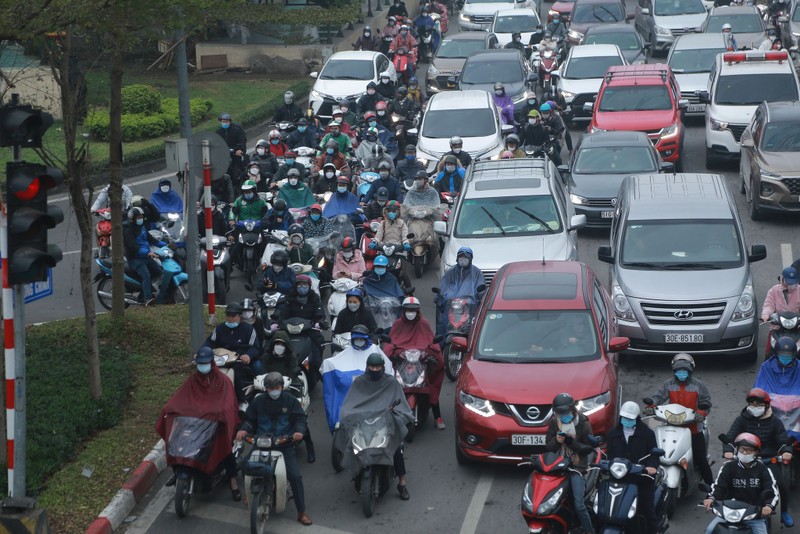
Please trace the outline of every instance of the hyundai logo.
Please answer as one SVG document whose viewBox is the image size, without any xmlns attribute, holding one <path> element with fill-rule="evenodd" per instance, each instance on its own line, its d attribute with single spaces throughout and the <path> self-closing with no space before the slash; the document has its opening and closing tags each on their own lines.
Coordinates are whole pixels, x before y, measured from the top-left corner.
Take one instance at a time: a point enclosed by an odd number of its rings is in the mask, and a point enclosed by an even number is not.
<svg viewBox="0 0 800 534">
<path fill-rule="evenodd" d="M 537 420 L 540 416 L 540 410 L 535 406 L 530 406 L 526 411 L 526 416 L 531 420 Z"/>
<path fill-rule="evenodd" d="M 681 320 L 688 320 L 692 318 L 693 318 L 693 312 L 689 310 L 679 310 L 681 311 L 677 311 L 673 314 L 676 319 Z"/>
<path fill-rule="evenodd" d="M 617 204 L 617 198 L 615 197 L 611 199 L 611 205 L 614 206 Z"/>
</svg>

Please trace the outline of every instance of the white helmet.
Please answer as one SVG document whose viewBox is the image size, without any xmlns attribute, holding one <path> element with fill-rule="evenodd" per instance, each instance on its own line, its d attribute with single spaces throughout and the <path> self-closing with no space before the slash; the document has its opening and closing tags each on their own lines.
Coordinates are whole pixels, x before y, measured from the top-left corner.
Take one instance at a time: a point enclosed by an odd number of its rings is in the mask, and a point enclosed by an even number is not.
<svg viewBox="0 0 800 534">
<path fill-rule="evenodd" d="M 380 78 L 387 78 L 391 79 L 391 76 L 389 71 L 384 71 L 380 73 Z"/>
<path fill-rule="evenodd" d="M 724 32 L 727 31 L 731 31 L 731 25 L 728 23 L 724 23 L 722 27 L 722 31 Z"/>
<path fill-rule="evenodd" d="M 621 406 L 619 416 L 631 419 L 635 419 L 639 416 L 641 412 L 640 408 L 636 402 L 632 401 L 627 401 Z"/>
</svg>

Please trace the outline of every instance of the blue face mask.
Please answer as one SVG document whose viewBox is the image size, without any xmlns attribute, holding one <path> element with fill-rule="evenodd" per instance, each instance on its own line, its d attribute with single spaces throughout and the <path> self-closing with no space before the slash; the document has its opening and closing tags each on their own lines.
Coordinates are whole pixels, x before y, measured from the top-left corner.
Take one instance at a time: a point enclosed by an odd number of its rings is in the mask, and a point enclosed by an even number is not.
<svg viewBox="0 0 800 534">
<path fill-rule="evenodd" d="M 253 198 L 254 194 L 252 193 L 244 193 L 244 198 L 248 200 L 251 200 Z"/>
<path fill-rule="evenodd" d="M 290 166 L 294 165 L 295 161 L 294 159 L 287 158 L 286 160 L 285 158 L 285 163 L 289 166 Z"/>
<path fill-rule="evenodd" d="M 781 365 L 786 366 L 790 365 L 795 358 L 793 355 L 783 355 L 779 354 L 778 359 Z"/>
<path fill-rule="evenodd" d="M 202 374 L 209 374 L 212 368 L 212 364 L 211 363 L 207 363 L 205 364 L 197 364 L 196 367 L 198 372 Z"/>
<path fill-rule="evenodd" d="M 226 129 L 228 129 L 230 127 L 230 123 L 224 122 L 222 123 L 221 124 L 221 128 Z"/>
<path fill-rule="evenodd" d="M 397 213 L 395 212 L 389 212 L 387 215 L 389 219 L 393 221 L 394 220 L 397 218 Z"/>
<path fill-rule="evenodd" d="M 676 379 L 682 382 L 688 379 L 689 375 L 690 374 L 688 370 L 678 370 L 674 372 Z"/>
<path fill-rule="evenodd" d="M 231 329 L 232 329 L 236 328 L 239 324 L 239 322 L 232 322 L 226 321 L 224 325 Z"/>
<path fill-rule="evenodd" d="M 370 121 L 369 122 L 369 126 L 372 127 L 376 127 L 377 125 L 377 121 L 372 120 Z"/>
<path fill-rule="evenodd" d="M 307 127 L 305 126 L 300 126 L 299 125 L 298 130 L 300 133 L 304 133 L 307 129 Z"/>
<path fill-rule="evenodd" d="M 328 148 L 327 147 L 326 152 L 328 155 L 333 155 L 335 150 L 332 148 Z"/>
<path fill-rule="evenodd" d="M 574 418 L 574 414 L 567 414 L 569 415 L 564 415 L 560 416 L 560 421 L 565 424 L 568 424 L 572 422 Z"/>
<path fill-rule="evenodd" d="M 136 225 L 141 226 L 144 224 L 144 220 L 142 219 L 136 219 Z"/>
<path fill-rule="evenodd" d="M 269 141 L 272 143 L 270 144 L 276 145 L 281 141 L 278 139 L 273 139 Z"/>
<path fill-rule="evenodd" d="M 305 285 L 300 285 L 298 286 L 297 287 L 297 291 L 299 295 L 304 296 L 308 294 L 309 292 L 309 286 Z"/>
<path fill-rule="evenodd" d="M 407 161 L 412 161 L 416 159 L 415 155 L 406 155 L 405 157 Z"/>
<path fill-rule="evenodd" d="M 374 273 L 379 276 L 382 276 L 386 274 L 386 268 L 384 267 L 375 267 L 374 269 Z"/>
<path fill-rule="evenodd" d="M 339 193 L 346 193 L 347 191 L 347 187 L 345 186 L 340 186 L 336 188 Z"/>
<path fill-rule="evenodd" d="M 276 216 L 279 217 L 283 217 L 284 215 L 284 211 L 276 211 Z"/>
<path fill-rule="evenodd" d="M 636 425 L 636 421 L 637 420 L 624 417 L 621 417 L 620 421 L 623 427 L 628 428 L 634 428 Z"/>
<path fill-rule="evenodd" d="M 310 216 L 311 220 L 316 222 L 317 221 L 321 218 L 321 216 L 320 214 L 312 213 Z"/>
</svg>

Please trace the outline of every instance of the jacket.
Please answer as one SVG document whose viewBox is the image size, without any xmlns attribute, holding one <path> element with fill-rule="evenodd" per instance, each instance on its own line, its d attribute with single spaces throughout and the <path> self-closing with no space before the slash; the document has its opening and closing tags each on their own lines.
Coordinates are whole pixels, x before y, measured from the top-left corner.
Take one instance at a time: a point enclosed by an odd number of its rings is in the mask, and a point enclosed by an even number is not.
<svg viewBox="0 0 800 534">
<path fill-rule="evenodd" d="M 125 256 L 128 261 L 138 258 L 146 258 L 150 250 L 150 245 L 163 246 L 163 243 L 150 236 L 145 226 L 139 226 L 129 220 L 123 224 L 123 244 L 125 251 Z"/>
<path fill-rule="evenodd" d="M 251 154 L 250 158 L 250 162 L 258 163 L 261 172 L 261 176 L 265 181 L 269 181 L 269 178 L 273 177 L 278 171 L 280 166 L 276 157 L 271 151 L 267 150 L 263 156 L 256 153 Z M 245 178 L 249 180 L 249 177 Z"/>
<path fill-rule="evenodd" d="M 281 320 L 284 320 L 295 317 L 301 318 L 312 321 L 322 321 L 325 317 L 320 298 L 316 293 L 310 290 L 308 294 L 304 297 L 303 302 L 294 287 L 288 292 L 286 305 L 280 309 L 279 316 Z"/>
<path fill-rule="evenodd" d="M 340 153 L 347 153 L 351 147 L 352 143 L 350 137 L 344 133 L 340 132 L 338 136 L 334 137 L 333 135 L 329 133 L 325 135 L 322 139 L 320 143 L 320 147 L 324 150 L 328 141 L 333 140 L 338 144 L 338 148 Z"/>
<path fill-rule="evenodd" d="M 448 173 L 444 170 L 438 173 L 434 184 L 437 190 L 441 193 L 451 192 L 456 193 L 460 192 L 465 173 L 464 168 L 458 166 L 455 171 L 451 173 Z"/>
<path fill-rule="evenodd" d="M 413 179 L 420 170 L 425 170 L 425 166 L 417 159 L 410 160 L 403 158 L 396 164 L 395 169 L 397 179 L 402 182 L 409 179 Z"/>
<path fill-rule="evenodd" d="M 227 175 L 222 175 L 222 176 L 212 180 L 211 183 L 211 194 L 219 201 L 228 204 L 232 204 L 236 198 L 231 180 Z M 198 199 L 202 202 L 204 191 L 204 187 L 201 186 L 198 191 Z"/>
<path fill-rule="evenodd" d="M 592 435 L 592 430 L 591 425 L 587 417 L 581 413 L 577 413 L 575 420 L 575 436 L 567 435 L 563 444 L 556 441 L 557 435 L 560 430 L 559 426 L 560 422 L 557 417 L 551 417 L 546 436 L 545 449 L 550 452 L 562 452 L 570 456 L 573 466 L 583 471 L 588 466 L 587 456 L 578 453 L 582 448 L 591 447 L 587 440 L 588 436 Z"/>
<path fill-rule="evenodd" d="M 283 376 L 294 378 L 297 374 L 299 367 L 298 360 L 292 349 L 292 345 L 286 332 L 278 330 L 273 335 L 262 357 L 263 369 L 263 373 L 278 372 Z M 272 351 L 274 345 L 276 341 L 282 341 L 286 346 L 286 350 L 282 356 L 275 355 Z"/>
<path fill-rule="evenodd" d="M 635 463 L 639 463 L 647 467 L 657 468 L 659 464 L 659 458 L 655 456 L 648 456 L 653 448 L 657 447 L 656 437 L 654 431 L 647 426 L 640 418 L 637 418 L 637 424 L 633 433 L 627 442 L 623 433 L 623 427 L 619 424 L 609 431 L 607 438 L 607 458 L 611 460 L 615 458 L 625 458 Z M 647 455 L 646 459 L 639 461 Z"/>
<path fill-rule="evenodd" d="M 259 286 L 262 291 L 266 291 L 268 281 L 272 284 L 277 291 L 286 296 L 296 283 L 296 276 L 293 270 L 287 267 L 283 268 L 280 273 L 275 272 L 274 268 L 270 265 L 264 272 L 260 282 Z"/>
<path fill-rule="evenodd" d="M 233 151 L 241 150 L 242 152 L 246 152 L 247 139 L 245 131 L 240 124 L 232 123 L 227 129 L 219 127 L 215 132 L 224 139 L 229 149 Z"/>
<path fill-rule="evenodd" d="M 260 393 L 250 402 L 245 413 L 245 421 L 242 425 L 241 429 L 258 435 L 271 434 L 278 436 L 290 436 L 295 433 L 305 434 L 307 429 L 307 417 L 298 400 L 289 392 L 283 391 L 277 400 L 271 399 L 267 393 Z M 294 446 L 290 443 L 283 447 L 289 447 Z"/>
<path fill-rule="evenodd" d="M 377 84 L 377 92 L 381 94 L 384 98 L 384 99 L 388 101 L 393 99 L 395 95 L 396 89 L 395 83 L 390 80 L 388 84 L 380 83 Z"/>
<path fill-rule="evenodd" d="M 769 468 L 760 461 L 756 460 L 748 466 L 744 466 L 737 458 L 724 463 L 719 472 L 708 496 L 714 500 L 735 499 L 761 507 L 769 505 L 774 511 L 778 501 L 778 493 L 777 484 Z"/>
<path fill-rule="evenodd" d="M 288 208 L 301 208 L 310 206 L 315 203 L 315 199 L 309 187 L 301 181 L 299 179 L 296 186 L 292 186 L 287 182 L 279 191 L 278 197 L 286 201 Z"/>
<path fill-rule="evenodd" d="M 229 229 L 228 223 L 223 212 L 219 210 L 212 210 L 212 234 L 219 236 L 225 236 Z M 200 237 L 205 237 L 205 209 L 203 209 L 197 217 L 198 221 L 198 233 Z"/>
<path fill-rule="evenodd" d="M 363 209 L 366 219 L 370 221 L 382 218 L 384 208 L 386 204 L 379 204 L 376 199 L 366 204 Z"/>
<path fill-rule="evenodd" d="M 322 237 L 331 234 L 333 231 L 332 224 L 330 220 L 324 217 L 320 217 L 318 221 L 313 221 L 310 216 L 304 219 L 303 224 L 304 233 L 306 238 L 311 238 Z"/>
<path fill-rule="evenodd" d="M 287 231 L 295 223 L 293 215 L 288 210 L 280 217 L 277 216 L 274 208 L 269 210 L 267 214 L 261 219 L 262 227 L 263 231 L 282 230 Z"/>
<path fill-rule="evenodd" d="M 652 397 L 655 404 L 660 405 L 668 401 L 672 403 L 676 403 L 700 413 L 705 416 L 710 412 L 711 402 L 710 394 L 708 389 L 702 381 L 691 375 L 686 381 L 682 382 L 677 381 L 674 377 L 665 381 L 659 388 Z M 697 424 L 693 424 L 689 428 L 694 435 L 700 431 Z M 698 410 L 699 404 L 706 404 L 710 407 L 706 410 Z"/>
<path fill-rule="evenodd" d="M 792 452 L 792 447 L 788 444 L 789 438 L 782 422 L 772 413 L 772 409 L 768 408 L 763 416 L 757 418 L 748 412 L 746 407 L 733 422 L 727 434 L 728 442 L 723 445 L 723 451 L 736 453 L 733 443 L 736 436 L 744 432 L 751 433 L 759 437 L 761 443 L 760 456 L 765 457 L 771 457 L 784 452 Z"/>
<path fill-rule="evenodd" d="M 274 144 L 270 142 L 269 147 L 269 152 L 276 157 L 284 157 L 286 152 L 288 152 L 290 149 L 288 145 L 282 141 L 278 141 L 280 142 Z"/>
<path fill-rule="evenodd" d="M 300 174 L 300 178 L 303 182 L 307 178 L 308 172 L 304 165 L 296 161 L 291 166 L 285 163 L 281 164 L 278 169 L 273 178 L 275 182 L 282 180 L 288 177 L 289 170 L 294 169 L 298 170 Z"/>
<path fill-rule="evenodd" d="M 543 125 L 540 123 L 536 125 L 526 124 L 522 129 L 520 133 L 520 142 L 521 146 L 543 146 L 547 140 L 547 134 Z"/>
<path fill-rule="evenodd" d="M 319 138 L 312 129 L 308 128 L 303 133 L 296 129 L 294 132 L 290 133 L 286 141 L 289 147 L 293 149 L 300 147 L 307 147 L 312 148 L 318 145 Z"/>
<path fill-rule="evenodd" d="M 235 328 L 230 328 L 224 324 L 218 325 L 215 328 L 205 341 L 203 345 L 212 349 L 223 348 L 237 353 L 241 355 L 247 354 L 253 361 L 260 355 L 260 348 L 255 330 L 252 325 L 240 321 Z"/>
<path fill-rule="evenodd" d="M 109 184 L 101 189 L 91 207 L 91 212 L 95 212 L 103 208 L 110 208 Z M 131 206 L 133 194 L 131 189 L 126 185 L 122 183 L 122 208 L 124 213 L 127 213 Z"/>
<path fill-rule="evenodd" d="M 303 117 L 303 113 L 299 106 L 293 102 L 294 103 L 288 104 L 282 103 L 275 107 L 273 118 L 273 122 L 277 123 L 287 121 L 294 123 L 302 117 Z"/>
<path fill-rule="evenodd" d="M 386 211 L 384 208 L 384 220 L 380 222 L 380 226 L 375 236 L 375 241 L 380 244 L 402 244 L 409 243 L 407 236 L 409 232 L 407 224 L 399 217 L 394 221 L 388 220 Z"/>
<path fill-rule="evenodd" d="M 390 175 L 387 179 L 379 178 L 372 182 L 371 186 L 364 198 L 364 203 L 369 203 L 380 188 L 384 186 L 387 190 L 388 196 L 388 200 L 395 200 L 402 204 L 404 193 L 397 179 Z"/>
<path fill-rule="evenodd" d="M 466 168 L 471 164 L 472 160 L 471 155 L 462 149 L 457 153 L 452 150 L 442 155 L 442 159 L 443 158 L 448 155 L 455 155 L 461 165 L 461 167 Z"/>
<path fill-rule="evenodd" d="M 377 328 L 376 322 L 372 313 L 364 304 L 363 298 L 358 297 L 361 303 L 358 309 L 354 312 L 350 311 L 346 306 L 337 314 L 336 324 L 333 330 L 333 334 L 338 334 L 351 332 L 353 327 L 357 325 L 363 325 L 372 333 L 376 332 Z"/>
<path fill-rule="evenodd" d="M 354 50 L 371 51 L 380 51 L 380 40 L 377 36 L 373 35 L 366 37 L 362 33 L 358 38 L 352 45 Z"/>
<path fill-rule="evenodd" d="M 495 105 L 500 110 L 501 118 L 505 124 L 513 125 L 515 124 L 514 117 L 514 104 L 510 96 L 509 97 L 504 91 L 503 94 L 499 95 L 492 93 L 492 99 Z"/>
<path fill-rule="evenodd" d="M 800 285 L 797 285 L 793 291 L 788 291 L 785 298 L 783 285 L 779 283 L 770 288 L 765 298 L 762 308 L 761 317 L 769 319 L 772 314 L 778 312 L 789 312 L 800 313 Z"/>
<path fill-rule="evenodd" d="M 800 434 L 796 423 L 800 415 L 800 373 L 800 365 L 796 359 L 788 366 L 781 365 L 777 357 L 773 355 L 761 365 L 753 386 L 761 388 L 770 394 L 771 400 L 771 409 L 776 417 L 783 421 L 788 434 L 793 438 L 800 439 Z"/>
<path fill-rule="evenodd" d="M 337 150 L 333 155 L 329 155 L 324 152 L 319 156 L 318 156 L 314 162 L 314 166 L 321 171 L 323 167 L 326 163 L 332 163 L 336 170 L 341 170 L 347 166 L 346 159 L 342 153 Z"/>
<path fill-rule="evenodd" d="M 366 269 L 366 265 L 364 259 L 363 254 L 360 249 L 355 249 L 353 255 L 349 261 L 344 258 L 343 251 L 337 252 L 334 260 L 334 264 L 332 270 L 333 278 L 340 278 L 339 274 L 344 273 L 345 277 L 358 281 L 362 278 L 363 273 Z"/>
<path fill-rule="evenodd" d="M 250 220 L 259 220 L 267 214 L 268 208 L 266 204 L 260 197 L 256 196 L 251 200 L 247 200 L 242 195 L 234 201 L 229 214 L 229 221 Z"/>
<path fill-rule="evenodd" d="M 420 108 L 419 104 L 414 100 L 406 97 L 402 99 L 396 99 L 391 102 L 389 107 L 391 113 L 396 113 L 402 117 L 409 121 L 413 119 L 417 112 L 419 112 Z"/>
<path fill-rule="evenodd" d="M 289 257 L 289 264 L 295 263 L 308 264 L 314 259 L 315 255 L 312 246 L 305 242 L 299 247 L 295 246 L 287 247 L 286 251 Z"/>
<path fill-rule="evenodd" d="M 365 92 L 356 102 L 358 114 L 363 116 L 367 111 L 375 111 L 376 102 L 385 100 L 383 96 L 377 91 L 377 84 L 371 81 L 367 88 L 374 88 L 376 91 L 372 96 Z M 398 36 L 390 47 L 395 45 L 400 36 Z"/>
<path fill-rule="evenodd" d="M 375 146 L 380 145 L 380 142 L 376 140 L 374 141 L 363 140 L 356 149 L 355 154 L 356 157 L 364 163 L 370 157 Z"/>
</svg>

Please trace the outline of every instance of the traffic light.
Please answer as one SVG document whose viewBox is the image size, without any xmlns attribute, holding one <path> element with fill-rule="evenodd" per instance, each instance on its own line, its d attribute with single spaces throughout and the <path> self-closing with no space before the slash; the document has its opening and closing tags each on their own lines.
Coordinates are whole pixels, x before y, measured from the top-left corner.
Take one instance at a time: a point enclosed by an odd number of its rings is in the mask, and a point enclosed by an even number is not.
<svg viewBox="0 0 800 534">
<path fill-rule="evenodd" d="M 11 104 L 0 108 L 0 147 L 18 146 L 24 148 L 40 148 L 42 144 L 42 138 L 45 132 L 53 123 L 53 116 L 29 105 L 15 105 Z"/>
<path fill-rule="evenodd" d="M 61 170 L 42 165 L 23 162 L 7 163 L 6 200 L 8 228 L 8 252 L 9 284 L 17 284 L 46 280 L 47 268 L 53 268 L 62 258 L 62 252 L 59 247 L 48 243 L 47 230 L 54 227 L 64 219 L 63 211 L 55 206 L 47 206 L 48 190 L 63 183 L 64 176 Z"/>
</svg>

